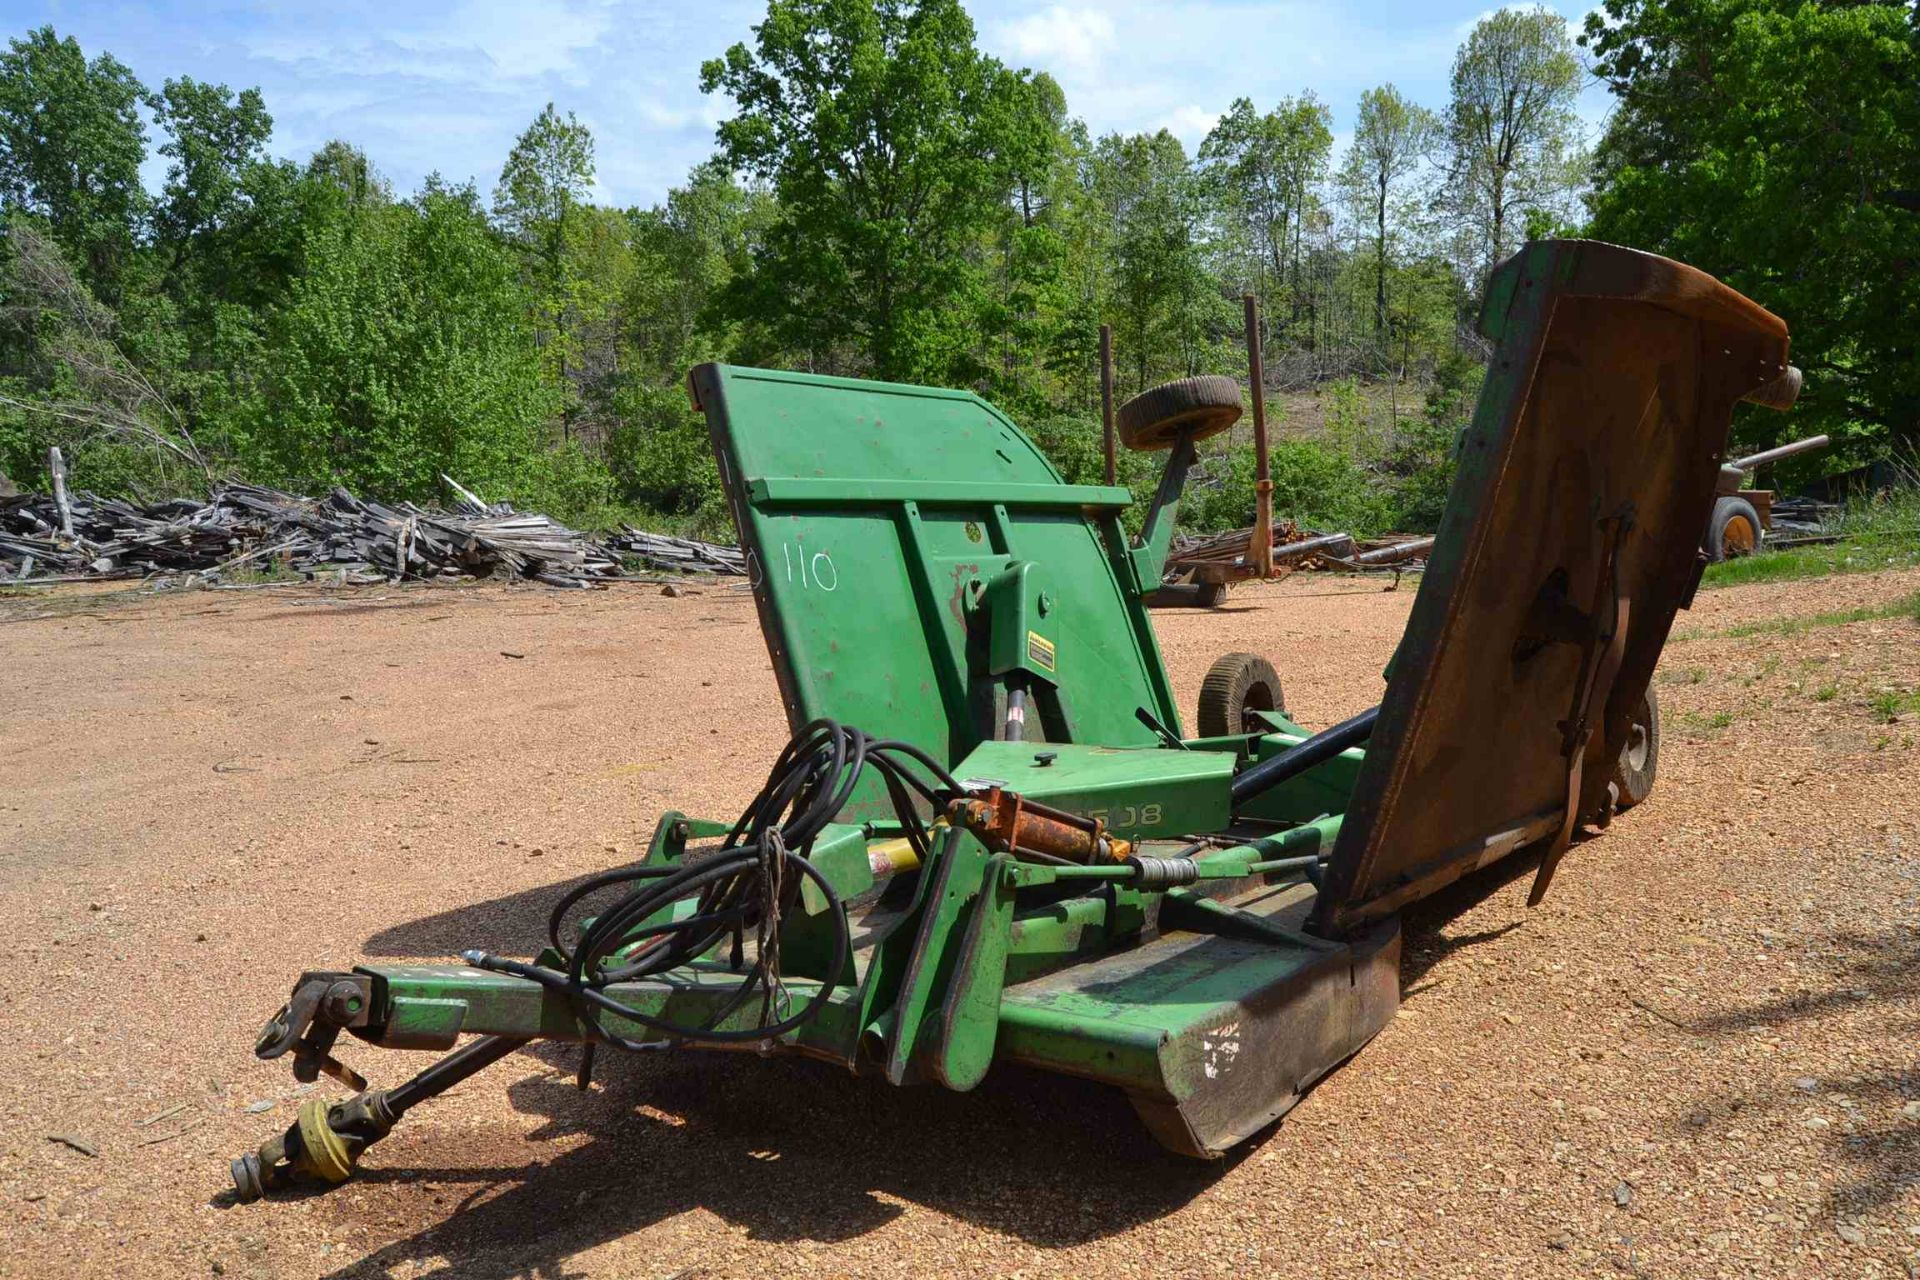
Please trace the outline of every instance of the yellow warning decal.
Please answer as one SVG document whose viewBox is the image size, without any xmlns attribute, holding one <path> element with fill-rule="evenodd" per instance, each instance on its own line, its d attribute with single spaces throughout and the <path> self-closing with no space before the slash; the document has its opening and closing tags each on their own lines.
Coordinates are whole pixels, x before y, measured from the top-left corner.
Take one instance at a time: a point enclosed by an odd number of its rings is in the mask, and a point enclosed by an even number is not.
<svg viewBox="0 0 1920 1280">
<path fill-rule="evenodd" d="M 1053 643 L 1035 632 L 1029 631 L 1027 635 L 1027 648 L 1029 660 L 1036 666 L 1050 672 L 1056 671 L 1055 647 Z"/>
</svg>

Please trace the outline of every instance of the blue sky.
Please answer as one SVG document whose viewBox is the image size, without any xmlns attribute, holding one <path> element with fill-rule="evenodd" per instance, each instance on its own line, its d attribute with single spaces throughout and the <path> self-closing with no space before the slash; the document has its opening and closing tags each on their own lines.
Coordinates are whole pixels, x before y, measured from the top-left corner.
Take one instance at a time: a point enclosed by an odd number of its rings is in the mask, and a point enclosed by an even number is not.
<svg viewBox="0 0 1920 1280">
<path fill-rule="evenodd" d="M 511 142 L 549 99 L 591 125 L 597 143 L 599 199 L 620 204 L 652 204 L 713 150 L 713 126 L 728 113 L 727 102 L 698 92 L 698 65 L 751 34 L 766 0 L 360 0 L 211 3 L 192 0 L 0 0 L 0 33 L 11 37 L 44 23 L 78 39 L 89 55 L 109 49 L 152 87 L 180 74 L 241 88 L 258 85 L 275 120 L 274 153 L 302 160 L 330 137 L 356 142 L 402 193 L 432 170 L 490 191 Z M 1012 65 L 1049 71 L 1064 86 L 1071 110 L 1098 133 L 1168 127 L 1192 148 L 1234 97 L 1247 96 L 1264 109 L 1280 97 L 1312 89 L 1332 106 L 1342 143 L 1361 90 L 1388 80 L 1431 107 L 1444 105 L 1452 53 L 1488 4 L 1377 0 L 1349 5 L 1309 0 L 1068 0 L 1054 5 L 977 0 L 969 5 L 983 48 Z M 1605 95 L 1590 87 L 1582 113 L 1596 125 L 1605 111 Z M 1559 4 L 1556 9 L 1576 21 L 1589 5 Z"/>
</svg>

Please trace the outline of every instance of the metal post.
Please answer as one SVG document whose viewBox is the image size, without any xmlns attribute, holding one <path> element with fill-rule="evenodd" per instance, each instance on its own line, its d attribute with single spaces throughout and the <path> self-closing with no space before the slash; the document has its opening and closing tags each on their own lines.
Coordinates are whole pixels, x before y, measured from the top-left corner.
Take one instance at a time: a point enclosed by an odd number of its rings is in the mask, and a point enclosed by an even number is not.
<svg viewBox="0 0 1920 1280">
<path fill-rule="evenodd" d="M 1113 400 L 1112 326 L 1102 324 L 1099 335 L 1100 379 L 1103 432 L 1105 484 L 1110 486 L 1116 483 L 1117 471 Z"/>
<path fill-rule="evenodd" d="M 1273 532 L 1272 487 L 1265 413 L 1264 372 L 1258 302 L 1255 293 L 1243 294 L 1243 302 L 1256 461 L 1254 528 L 1249 541 L 1249 564 L 1255 577 L 1263 579 L 1272 576 L 1274 566 L 1272 540 Z"/>
</svg>

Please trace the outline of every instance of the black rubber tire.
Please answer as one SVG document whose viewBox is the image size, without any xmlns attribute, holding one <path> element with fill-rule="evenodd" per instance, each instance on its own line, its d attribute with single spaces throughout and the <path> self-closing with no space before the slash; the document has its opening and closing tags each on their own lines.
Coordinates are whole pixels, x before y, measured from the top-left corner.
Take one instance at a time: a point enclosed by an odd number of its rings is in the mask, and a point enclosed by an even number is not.
<svg viewBox="0 0 1920 1280">
<path fill-rule="evenodd" d="M 1656 782 L 1660 737 L 1660 721 L 1658 699 L 1653 687 L 1649 684 L 1639 708 L 1633 716 L 1628 737 L 1617 760 L 1610 780 L 1617 789 L 1617 809 L 1625 810 L 1645 800 L 1652 790 Z"/>
<path fill-rule="evenodd" d="M 1206 608 L 1217 607 L 1225 601 L 1228 590 L 1227 584 L 1223 582 L 1200 582 L 1196 584 L 1196 602 L 1199 607 Z"/>
<path fill-rule="evenodd" d="M 1737 496 L 1723 496 L 1716 500 L 1704 545 L 1710 560 L 1716 562 L 1754 553 L 1760 550 L 1763 544 L 1764 533 L 1758 513 L 1749 501 Z"/>
<path fill-rule="evenodd" d="M 1258 721 L 1249 722 L 1249 711 L 1258 710 L 1285 711 L 1284 693 L 1277 670 L 1265 659 L 1249 653 L 1233 652 L 1224 655 L 1214 662 L 1203 682 L 1198 703 L 1197 729 L 1200 737 L 1220 737 L 1261 731 L 1264 726 Z"/>
<path fill-rule="evenodd" d="M 1116 432 L 1121 443 L 1131 450 L 1148 452 L 1169 449 L 1183 433 L 1198 441 L 1230 429 L 1241 416 L 1244 408 L 1240 386 L 1233 378 L 1217 375 L 1207 375 L 1165 383 L 1140 393 L 1120 406 L 1115 415 Z"/>
</svg>

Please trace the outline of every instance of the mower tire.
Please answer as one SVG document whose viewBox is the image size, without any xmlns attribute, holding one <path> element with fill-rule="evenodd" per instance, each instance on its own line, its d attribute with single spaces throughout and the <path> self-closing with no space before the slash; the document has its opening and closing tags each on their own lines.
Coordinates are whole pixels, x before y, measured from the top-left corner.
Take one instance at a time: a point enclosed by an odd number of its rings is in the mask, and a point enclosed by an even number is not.
<svg viewBox="0 0 1920 1280">
<path fill-rule="evenodd" d="M 1239 385 L 1233 378 L 1217 375 L 1206 375 L 1169 382 L 1144 391 L 1119 407 L 1115 418 L 1117 435 L 1128 449 L 1151 452 L 1168 449 L 1184 434 L 1196 442 L 1230 429 L 1243 413 L 1243 400 Z"/>
<path fill-rule="evenodd" d="M 1284 695 L 1278 671 L 1265 659 L 1250 653 L 1232 652 L 1216 660 L 1203 681 L 1198 704 L 1197 730 L 1201 737 L 1219 737 L 1264 731 L 1267 726 L 1252 713 L 1259 711 L 1285 712 Z"/>
</svg>

